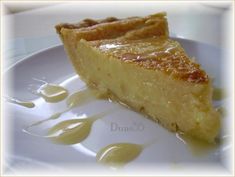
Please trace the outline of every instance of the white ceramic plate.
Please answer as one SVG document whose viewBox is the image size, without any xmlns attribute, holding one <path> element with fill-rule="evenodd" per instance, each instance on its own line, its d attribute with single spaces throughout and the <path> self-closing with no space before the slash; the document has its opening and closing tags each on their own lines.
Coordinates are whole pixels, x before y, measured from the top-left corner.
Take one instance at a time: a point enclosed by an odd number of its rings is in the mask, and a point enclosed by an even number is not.
<svg viewBox="0 0 235 177">
<path fill-rule="evenodd" d="M 141 174 L 161 174 L 182 173 L 187 174 L 186 171 L 194 170 L 199 166 L 217 166 L 222 168 L 221 160 L 223 157 L 224 150 L 222 145 L 214 149 L 200 155 L 193 154 L 189 146 L 179 139 L 174 133 L 170 133 L 159 125 L 147 119 L 142 115 L 126 108 L 118 104 L 103 100 L 95 100 L 91 102 L 62 115 L 59 120 L 69 119 L 81 115 L 92 115 L 101 111 L 110 109 L 115 107 L 114 111 L 102 119 L 95 122 L 92 128 L 90 135 L 82 143 L 73 145 L 62 145 L 54 144 L 47 139 L 32 136 L 23 132 L 22 128 L 34 122 L 47 118 L 51 115 L 65 108 L 65 101 L 54 104 L 45 103 L 43 99 L 32 94 L 26 89 L 39 83 L 32 78 L 43 79 L 50 83 L 60 84 L 68 89 L 70 94 L 77 91 L 85 86 L 84 82 L 79 79 L 69 62 L 62 46 L 57 46 L 45 50 L 28 57 L 14 65 L 6 71 L 4 77 L 7 82 L 4 94 L 23 100 L 32 100 L 36 104 L 35 108 L 31 109 L 5 102 L 4 107 L 5 157 L 6 173 L 29 174 L 39 170 L 41 174 L 45 173 L 58 174 L 97 174 L 97 170 L 110 174 L 116 173 Z M 144 149 L 140 156 L 133 161 L 127 164 L 123 169 L 115 170 L 109 169 L 96 163 L 95 156 L 96 152 L 103 147 L 109 144 L 119 142 L 126 142 L 142 144 L 147 143 L 154 140 L 154 144 Z M 188 40 L 176 38 L 183 46 L 190 56 L 194 56 L 211 77 L 215 78 L 214 84 L 220 86 L 221 67 L 220 50 L 212 46 Z M 44 126 L 54 124 L 52 120 Z M 39 131 L 43 131 L 44 125 L 39 128 Z M 213 104 L 220 105 L 221 101 Z"/>
</svg>

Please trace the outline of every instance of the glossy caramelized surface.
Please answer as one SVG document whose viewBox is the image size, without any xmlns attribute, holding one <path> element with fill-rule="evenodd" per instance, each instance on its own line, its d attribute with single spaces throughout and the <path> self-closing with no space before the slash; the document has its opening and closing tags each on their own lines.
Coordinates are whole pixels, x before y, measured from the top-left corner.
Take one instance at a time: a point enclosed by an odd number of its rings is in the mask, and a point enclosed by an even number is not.
<svg viewBox="0 0 235 177">
<path fill-rule="evenodd" d="M 136 64 L 147 69 L 150 69 L 162 71 L 172 76 L 189 82 L 196 83 L 208 83 L 209 80 L 207 74 L 201 69 L 199 64 L 197 64 L 188 57 L 184 50 L 179 43 L 168 38 L 162 37 L 154 37 L 152 38 L 143 39 L 135 40 L 128 40 L 124 38 L 108 40 L 104 40 L 92 41 L 90 43 L 101 51 L 107 55 L 112 56 L 121 60 L 125 62 L 132 63 Z"/>
</svg>

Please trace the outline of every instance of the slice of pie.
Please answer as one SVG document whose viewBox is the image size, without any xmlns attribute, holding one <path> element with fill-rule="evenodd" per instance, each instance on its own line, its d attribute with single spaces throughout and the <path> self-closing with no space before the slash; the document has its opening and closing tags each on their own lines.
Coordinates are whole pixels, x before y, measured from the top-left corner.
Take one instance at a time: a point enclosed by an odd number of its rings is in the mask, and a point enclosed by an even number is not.
<svg viewBox="0 0 235 177">
<path fill-rule="evenodd" d="M 165 13 L 160 13 L 144 17 L 133 17 L 124 19 L 110 18 L 99 20 L 86 19 L 78 24 L 60 24 L 55 27 L 63 42 L 67 53 L 76 71 L 87 84 L 94 87 L 102 92 L 106 92 L 135 110 L 142 112 L 154 120 L 160 123 L 169 130 L 174 131 L 179 131 L 197 138 L 205 140 L 209 142 L 213 142 L 218 133 L 220 125 L 219 115 L 212 105 L 212 89 L 211 82 L 206 73 L 201 69 L 199 65 L 189 58 L 179 43 L 169 38 L 168 33 L 168 27 Z"/>
</svg>

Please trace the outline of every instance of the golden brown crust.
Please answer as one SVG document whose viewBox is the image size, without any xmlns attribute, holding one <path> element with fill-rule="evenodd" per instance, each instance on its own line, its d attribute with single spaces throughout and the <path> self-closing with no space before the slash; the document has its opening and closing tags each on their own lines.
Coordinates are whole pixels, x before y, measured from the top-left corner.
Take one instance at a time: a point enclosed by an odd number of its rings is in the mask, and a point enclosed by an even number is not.
<svg viewBox="0 0 235 177">
<path fill-rule="evenodd" d="M 127 33 L 129 33 L 129 39 L 145 38 L 147 33 L 148 36 L 155 36 L 157 35 L 168 36 L 168 26 L 166 18 L 165 19 L 166 13 L 159 13 L 157 14 L 151 15 L 143 18 L 139 17 L 132 17 L 124 19 L 117 19 L 113 17 L 109 17 L 105 19 L 101 20 L 86 19 L 81 22 L 77 24 L 60 24 L 56 26 L 56 30 L 60 35 L 62 39 L 67 35 L 71 35 L 77 40 L 84 39 L 88 41 L 100 40 L 107 39 L 111 39 L 123 36 Z"/>
<path fill-rule="evenodd" d="M 107 18 L 100 20 L 88 19 L 88 18 L 83 20 L 83 21 L 80 22 L 75 24 L 69 23 L 62 23 L 55 26 L 57 33 L 59 33 L 59 35 L 62 28 L 69 29 L 77 29 L 89 27 L 99 24 L 103 23 L 107 23 L 117 21 L 118 21 L 120 20 L 114 17 L 107 17 Z"/>
</svg>

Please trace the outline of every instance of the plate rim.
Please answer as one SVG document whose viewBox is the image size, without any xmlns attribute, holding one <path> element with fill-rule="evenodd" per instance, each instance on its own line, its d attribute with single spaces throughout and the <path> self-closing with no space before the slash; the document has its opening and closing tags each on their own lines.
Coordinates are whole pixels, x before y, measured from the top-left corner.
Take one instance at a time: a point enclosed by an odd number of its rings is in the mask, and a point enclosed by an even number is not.
<svg viewBox="0 0 235 177">
<path fill-rule="evenodd" d="M 17 61 L 9 66 L 8 66 L 5 68 L 3 68 L 3 75 L 7 74 L 7 72 L 8 72 L 15 67 L 16 67 L 16 65 L 20 64 L 25 61 L 28 60 L 33 57 L 37 55 L 41 55 L 40 54 L 48 51 L 51 50 L 58 48 L 64 45 L 62 44 L 57 44 L 55 45 L 51 45 L 53 46 L 43 48 L 34 52 L 33 52 L 30 54 L 20 59 L 18 60 L 20 61 Z"/>
</svg>

